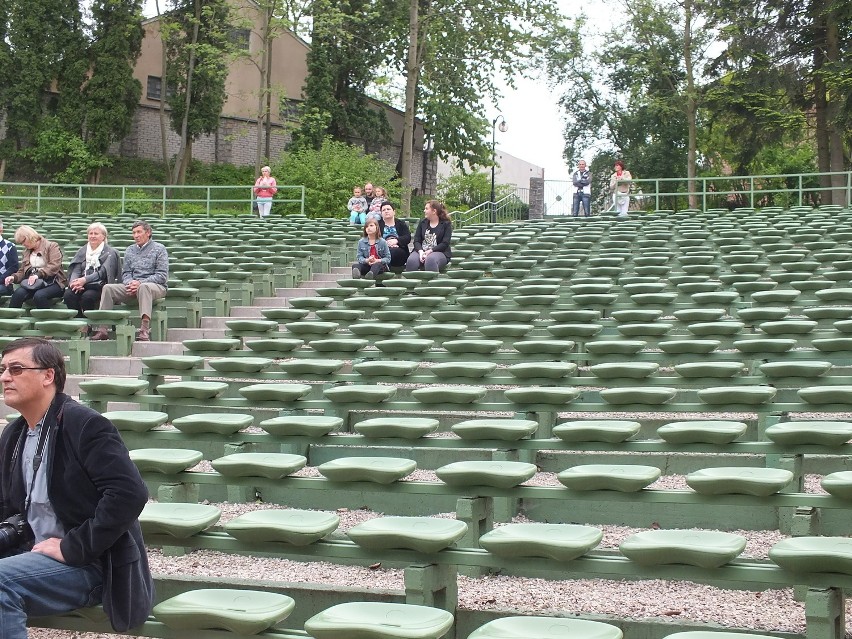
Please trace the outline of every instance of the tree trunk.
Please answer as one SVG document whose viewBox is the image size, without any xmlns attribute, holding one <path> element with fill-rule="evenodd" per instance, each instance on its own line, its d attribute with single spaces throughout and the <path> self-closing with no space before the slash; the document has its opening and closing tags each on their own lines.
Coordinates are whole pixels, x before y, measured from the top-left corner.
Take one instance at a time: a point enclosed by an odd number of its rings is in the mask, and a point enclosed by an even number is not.
<svg viewBox="0 0 852 639">
<path fill-rule="evenodd" d="M 814 102 L 815 134 L 820 187 L 819 198 L 820 202 L 828 204 L 831 200 L 831 181 L 830 176 L 825 174 L 831 171 L 831 160 L 829 131 L 827 90 L 822 72 L 825 60 L 825 53 L 821 43 L 824 42 L 825 30 L 823 7 L 821 0 L 813 0 L 811 7 L 815 43 L 813 55 L 813 80 Z"/>
<path fill-rule="evenodd" d="M 167 184 L 171 183 L 171 168 L 169 160 L 168 147 L 168 131 L 169 127 L 165 109 L 168 88 L 167 77 L 168 68 L 166 39 L 163 31 L 164 19 L 160 11 L 159 4 L 159 0 L 155 0 L 155 5 L 159 23 L 162 50 L 161 69 L 161 79 L 159 113 L 159 117 L 162 157 L 165 169 L 166 181 Z"/>
<path fill-rule="evenodd" d="M 262 55 L 260 63 L 259 91 L 258 91 L 257 114 L 255 175 L 260 175 L 260 170 L 263 164 L 263 145 L 265 118 L 266 112 L 265 108 L 266 102 L 266 98 L 265 94 L 267 87 L 267 61 L 269 54 L 269 47 L 271 23 L 271 7 L 267 7 L 264 11 L 264 23 L 262 27 L 261 39 L 262 45 Z"/>
<path fill-rule="evenodd" d="M 829 177 L 832 188 L 831 195 L 831 204 L 846 206 L 845 176 L 840 172 L 844 171 L 844 159 L 843 140 L 844 134 L 839 125 L 842 107 L 841 100 L 845 100 L 845 96 L 839 94 L 837 90 L 827 91 L 827 115 L 830 171 L 838 173 Z M 829 9 L 830 13 L 826 18 L 826 55 L 827 61 L 833 68 L 840 59 L 840 40 L 838 28 L 838 17 L 835 9 Z"/>
<path fill-rule="evenodd" d="M 194 74 L 195 58 L 195 50 L 198 40 L 201 15 L 201 0 L 195 0 L 194 4 L 195 10 L 195 15 L 188 68 L 187 73 L 186 92 L 184 110 L 181 126 L 181 137 L 179 150 L 175 162 L 173 183 L 182 184 L 185 177 L 187 150 L 191 143 L 188 137 L 188 123 L 191 104 L 192 79 Z"/>
<path fill-rule="evenodd" d="M 265 139 L 264 152 L 266 159 L 271 162 L 271 127 L 272 97 L 272 86 L 271 82 L 274 36 L 270 36 L 268 44 L 267 66 L 266 75 L 266 83 L 265 87 L 266 95 Z M 272 13 L 270 9 L 270 22 Z"/>
<path fill-rule="evenodd" d="M 696 122 L 697 116 L 698 100 L 694 76 L 694 70 L 692 32 L 693 5 L 692 0 L 684 0 L 684 59 L 686 75 L 686 116 L 688 127 L 688 141 L 687 158 L 688 200 L 690 208 L 699 208 L 698 197 L 696 193 L 697 133 L 697 126 Z"/>
<path fill-rule="evenodd" d="M 402 183 L 401 204 L 401 212 L 403 216 L 410 215 L 411 201 L 411 167 L 412 163 L 415 116 L 414 110 L 419 68 L 417 56 L 418 50 L 419 27 L 418 0 L 409 0 L 409 40 L 406 73 L 405 107 L 401 157 L 401 179 Z"/>
</svg>

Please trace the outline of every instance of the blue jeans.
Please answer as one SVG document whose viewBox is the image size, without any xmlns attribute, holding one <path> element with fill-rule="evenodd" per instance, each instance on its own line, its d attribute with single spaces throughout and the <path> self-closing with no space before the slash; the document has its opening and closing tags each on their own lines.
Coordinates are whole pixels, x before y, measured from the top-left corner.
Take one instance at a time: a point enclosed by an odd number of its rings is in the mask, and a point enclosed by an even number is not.
<svg viewBox="0 0 852 639">
<path fill-rule="evenodd" d="M 590 216 L 590 194 L 581 192 L 575 192 L 573 198 L 572 215 L 576 217 L 579 212 L 581 201 L 583 207 L 585 216 Z"/>
<path fill-rule="evenodd" d="M 63 613 L 100 603 L 102 592 L 102 571 L 99 564 L 80 567 L 72 567 L 39 553 L 24 552 L 0 558 L 0 636 L 4 639 L 27 639 L 26 621 L 28 616 L 36 617 Z"/>
</svg>

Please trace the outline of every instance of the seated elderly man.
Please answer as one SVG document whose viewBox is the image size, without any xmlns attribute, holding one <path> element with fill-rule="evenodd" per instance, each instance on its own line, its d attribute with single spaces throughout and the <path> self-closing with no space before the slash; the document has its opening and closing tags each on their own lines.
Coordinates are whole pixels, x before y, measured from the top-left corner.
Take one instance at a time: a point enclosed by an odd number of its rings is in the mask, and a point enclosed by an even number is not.
<svg viewBox="0 0 852 639">
<path fill-rule="evenodd" d="M 136 334 L 136 340 L 143 341 L 150 341 L 150 319 L 154 301 L 166 296 L 169 264 L 166 248 L 158 242 L 151 240 L 152 230 L 150 224 L 144 221 L 138 221 L 133 224 L 132 233 L 135 243 L 127 248 L 123 256 L 122 284 L 107 284 L 103 286 L 100 304 L 100 310 L 111 310 L 116 303 L 124 303 L 133 297 L 137 299 L 142 324 Z M 92 336 L 92 340 L 108 340 L 107 326 L 100 326 Z"/>
</svg>

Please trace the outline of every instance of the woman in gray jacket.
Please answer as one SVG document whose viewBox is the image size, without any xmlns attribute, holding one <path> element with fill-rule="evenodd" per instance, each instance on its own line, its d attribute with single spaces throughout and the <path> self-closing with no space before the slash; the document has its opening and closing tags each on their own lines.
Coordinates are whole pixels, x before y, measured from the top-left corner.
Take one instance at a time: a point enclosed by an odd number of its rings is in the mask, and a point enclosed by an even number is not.
<svg viewBox="0 0 852 639">
<path fill-rule="evenodd" d="M 121 261 L 116 250 L 109 246 L 107 242 L 108 235 L 106 227 L 98 222 L 90 224 L 87 231 L 88 243 L 78 250 L 69 266 L 68 287 L 64 294 L 64 302 L 69 309 L 77 310 L 77 317 L 84 318 L 84 311 L 93 310 L 99 307 L 103 284 L 121 281 Z"/>
</svg>

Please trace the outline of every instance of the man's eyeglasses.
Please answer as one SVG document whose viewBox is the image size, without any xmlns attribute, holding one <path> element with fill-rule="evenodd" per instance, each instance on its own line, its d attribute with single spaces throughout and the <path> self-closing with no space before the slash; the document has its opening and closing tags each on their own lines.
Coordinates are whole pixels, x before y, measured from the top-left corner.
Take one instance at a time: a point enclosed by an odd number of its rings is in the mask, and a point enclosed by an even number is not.
<svg viewBox="0 0 852 639">
<path fill-rule="evenodd" d="M 19 376 L 26 370 L 46 370 L 51 367 L 26 366 L 15 364 L 10 365 L 6 366 L 7 365 L 0 364 L 0 375 L 8 371 L 11 376 Z"/>
</svg>

